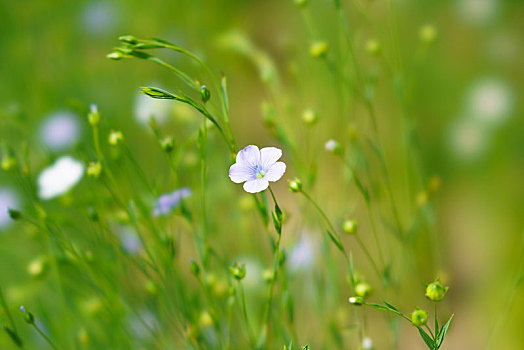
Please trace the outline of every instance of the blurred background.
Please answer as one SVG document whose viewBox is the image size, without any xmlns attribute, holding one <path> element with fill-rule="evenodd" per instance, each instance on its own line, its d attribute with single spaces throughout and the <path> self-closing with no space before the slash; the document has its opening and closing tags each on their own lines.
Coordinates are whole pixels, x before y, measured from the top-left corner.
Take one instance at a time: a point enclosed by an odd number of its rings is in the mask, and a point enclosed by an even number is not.
<svg viewBox="0 0 524 350">
<path fill-rule="evenodd" d="M 199 1 L 0 1 L 0 75 L 0 134 L 4 159 L 12 151 L 21 158 L 27 148 L 34 176 L 61 156 L 72 155 L 86 164 L 93 159 L 92 134 L 86 117 L 91 103 L 97 104 L 105 136 L 110 129 L 121 130 L 132 154 L 161 194 L 174 190 L 159 179 L 169 170 L 147 122 L 152 114 L 163 131 L 181 142 L 197 131 L 202 118 L 182 105 L 149 99 L 138 92 L 141 86 L 157 86 L 174 92 L 185 87 L 174 75 L 158 66 L 137 60 L 112 61 L 106 58 L 123 34 L 166 39 L 194 52 L 218 75 L 227 75 L 232 129 L 240 148 L 250 144 L 282 147 L 289 170 L 274 188 L 290 218 L 284 229 L 284 243 L 293 277 L 298 340 L 319 349 L 326 347 L 330 324 L 350 324 L 349 290 L 342 271 L 333 279 L 337 292 L 318 317 L 319 270 L 326 270 L 319 243 L 322 236 L 320 221 L 306 201 L 286 189 L 287 179 L 304 174 L 299 167 L 315 167 L 310 192 L 337 225 L 352 216 L 360 222 L 362 235 L 370 232 L 364 205 L 349 181 L 343 163 L 323 148 L 326 141 L 336 139 L 348 149 L 376 135 L 364 103 L 345 97 L 347 90 L 336 77 L 345 73 L 371 97 L 402 226 L 416 231 L 410 246 L 411 262 L 400 263 L 401 245 L 387 229 L 386 219 L 391 217 L 382 186 L 380 169 L 369 148 L 360 153 L 368 162 L 369 183 L 382 204 L 377 210 L 386 213 L 379 226 L 386 256 L 392 267 L 393 292 L 386 293 L 354 241 L 345 235 L 344 244 L 353 249 L 358 268 L 375 289 L 375 301 L 386 299 L 408 313 L 416 306 L 429 308 L 424 299 L 424 284 L 439 276 L 451 288 L 440 309 L 444 316 L 456 315 L 443 349 L 524 349 L 524 285 L 524 125 L 522 97 L 524 90 L 524 2 L 516 0 L 340 1 L 348 26 L 341 28 L 333 0 L 310 0 L 304 9 L 289 0 Z M 107 341 L 102 333 L 116 321 L 102 313 L 89 316 L 98 307 L 87 284 L 65 276 L 66 287 L 55 287 L 56 275 L 37 270 L 47 253 L 42 235 L 31 224 L 11 221 L 5 208 L 30 209 L 32 199 L 12 172 L 2 171 L 0 175 L 0 285 L 29 349 L 45 346 L 21 320 L 18 305 L 30 305 L 52 337 L 63 331 L 74 337 L 85 328 L 91 336 L 93 349 Z M 211 135 L 208 159 L 211 244 L 231 262 L 238 259 L 248 263 L 247 274 L 253 278 L 248 301 L 263 290 L 262 271 L 270 265 L 270 250 L 255 214 L 240 186 L 230 183 L 226 173 L 231 162 L 226 148 L 217 135 Z M 99 191 L 86 178 L 69 194 L 41 205 L 68 229 L 78 247 L 89 247 L 87 211 Z M 377 348 L 424 349 L 418 334 L 409 324 L 400 324 L 396 346 L 390 341 L 388 319 L 377 310 L 368 310 L 369 336 Z M 198 205 L 199 163 L 197 147 L 191 144 L 182 154 L 178 183 L 194 189 L 193 205 Z M 155 312 L 130 276 L 121 273 L 121 297 L 149 322 L 155 323 Z M 202 70 L 180 54 L 159 53 L 165 60 L 206 84 Z M 294 157 L 272 130 L 273 117 L 293 141 L 298 156 Z M 183 265 L 196 253 L 187 234 L 181 241 Z M 312 57 L 311 46 L 320 40 L 330 45 L 326 58 Z M 302 113 L 309 108 L 315 111 L 319 120 L 313 128 L 303 123 Z M 344 28 L 349 30 L 354 57 L 344 52 Z M 115 227 L 121 241 L 136 244 L 117 223 Z M 434 194 L 424 191 L 431 178 L 439 185 Z M 188 291 L 198 291 L 197 284 L 187 271 Z M 131 170 L 115 163 L 115 174 L 122 177 Z M 131 180 L 121 191 L 131 196 L 134 188 Z M 372 235 L 362 237 L 376 255 Z M 129 329 L 140 328 L 142 323 L 130 317 Z M 0 347 L 9 349 L 9 339 L 2 333 Z M 104 272 L 104 256 L 92 248 Z M 356 342 L 346 339 L 347 348 L 357 348 Z M 352 340 L 350 326 L 341 333 Z M 140 347 L 155 348 L 142 338 Z M 95 320 L 105 326 L 81 325 Z M 71 310 L 84 310 L 88 315 L 72 314 Z"/>
</svg>

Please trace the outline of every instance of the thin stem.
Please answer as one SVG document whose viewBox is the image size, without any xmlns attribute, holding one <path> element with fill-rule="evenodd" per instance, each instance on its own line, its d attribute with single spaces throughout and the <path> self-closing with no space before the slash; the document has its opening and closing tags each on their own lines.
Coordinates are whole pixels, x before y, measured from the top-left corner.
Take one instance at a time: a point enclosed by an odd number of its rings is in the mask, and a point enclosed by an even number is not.
<svg viewBox="0 0 524 350">
<path fill-rule="evenodd" d="M 252 347 L 255 343 L 254 335 L 253 335 L 248 316 L 246 303 L 244 290 L 240 280 L 239 282 L 238 280 L 238 288 L 240 292 L 240 296 L 242 308 L 242 313 L 247 331 L 249 341 Z"/>
<path fill-rule="evenodd" d="M 41 330 L 40 329 L 36 324 L 37 323 L 33 323 L 31 324 L 33 327 L 42 337 L 53 349 L 57 349 L 57 348 L 48 336 Z"/>
</svg>

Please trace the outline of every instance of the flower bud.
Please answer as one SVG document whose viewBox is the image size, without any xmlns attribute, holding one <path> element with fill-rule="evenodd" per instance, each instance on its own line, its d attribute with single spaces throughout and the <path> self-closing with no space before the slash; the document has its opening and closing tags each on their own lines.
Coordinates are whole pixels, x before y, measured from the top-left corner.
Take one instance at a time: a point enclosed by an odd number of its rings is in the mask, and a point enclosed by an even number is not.
<svg viewBox="0 0 524 350">
<path fill-rule="evenodd" d="M 87 213 L 88 219 L 94 222 L 98 222 L 100 218 L 98 213 L 94 207 L 90 206 L 89 208 L 88 206 Z"/>
<path fill-rule="evenodd" d="M 191 258 L 190 265 L 190 269 L 191 273 L 195 276 L 199 276 L 200 272 L 200 267 L 196 261 L 192 259 Z"/>
<path fill-rule="evenodd" d="M 138 43 L 138 41 L 134 36 L 130 35 L 119 36 L 118 40 L 123 42 L 127 44 L 134 45 Z"/>
<path fill-rule="evenodd" d="M 24 320 L 29 324 L 34 324 L 35 320 L 33 314 L 27 311 L 23 305 L 19 307 L 21 308 L 20 309 L 24 314 Z"/>
<path fill-rule="evenodd" d="M 373 291 L 371 286 L 368 283 L 364 282 L 359 282 L 355 287 L 355 294 L 360 297 L 365 298 L 371 295 L 372 291 Z"/>
<path fill-rule="evenodd" d="M 427 189 L 428 187 L 428 192 L 432 193 L 437 192 L 440 188 L 442 184 L 442 180 L 439 175 L 434 175 L 429 179 Z"/>
<path fill-rule="evenodd" d="M 174 141 L 173 137 L 166 137 L 160 141 L 160 145 L 162 149 L 163 150 L 167 153 L 171 153 L 174 149 Z"/>
<path fill-rule="evenodd" d="M 125 57 L 124 56 L 121 52 L 115 51 L 106 55 L 106 58 L 113 60 L 120 60 Z"/>
<path fill-rule="evenodd" d="M 426 286 L 426 292 L 425 294 L 427 298 L 433 301 L 439 301 L 443 300 L 449 288 L 448 286 L 444 287 L 441 282 L 439 278 L 435 282 L 431 283 Z"/>
<path fill-rule="evenodd" d="M 328 53 L 329 47 L 327 43 L 323 41 L 316 41 L 310 45 L 310 54 L 313 58 L 317 59 L 321 59 L 326 57 L 327 53 Z"/>
<path fill-rule="evenodd" d="M 21 212 L 15 209 L 9 208 L 7 209 L 9 217 L 13 220 L 17 220 L 21 218 L 22 216 Z"/>
<path fill-rule="evenodd" d="M 348 219 L 343 222 L 342 227 L 343 231 L 348 234 L 353 235 L 357 233 L 358 229 L 358 225 L 356 221 L 354 220 Z"/>
<path fill-rule="evenodd" d="M 373 40 L 368 40 L 365 45 L 366 50 L 369 54 L 374 55 L 378 55 L 381 51 L 381 47 L 380 43 L 376 40 L 372 39 Z"/>
<path fill-rule="evenodd" d="M 358 296 L 353 296 L 348 298 L 349 303 L 358 306 L 360 306 L 364 304 L 364 299 L 362 297 Z"/>
<path fill-rule="evenodd" d="M 202 85 L 200 89 L 200 96 L 203 103 L 205 103 L 210 99 L 211 95 L 210 90 L 205 86 L 207 85 Z"/>
<path fill-rule="evenodd" d="M 429 25 L 425 25 L 420 29 L 419 34 L 420 40 L 425 43 L 430 44 L 434 43 L 437 37 L 437 32 L 436 28 L 432 25 L 427 24 Z"/>
<path fill-rule="evenodd" d="M 99 124 L 100 120 L 100 115 L 98 111 L 97 105 L 93 104 L 91 104 L 90 107 L 90 111 L 88 114 L 88 121 L 91 126 L 96 126 Z"/>
<path fill-rule="evenodd" d="M 156 283 L 151 280 L 147 280 L 144 286 L 146 292 L 151 295 L 153 296 L 157 294 L 158 292 L 158 288 L 156 284 Z"/>
<path fill-rule="evenodd" d="M 262 274 L 263 279 L 266 283 L 270 283 L 273 280 L 274 276 L 273 271 L 269 269 L 265 269 L 267 270 L 264 270 L 263 275 Z"/>
<path fill-rule="evenodd" d="M 79 330 L 77 336 L 80 343 L 84 345 L 88 344 L 89 340 L 89 337 L 87 331 L 83 328 Z"/>
<path fill-rule="evenodd" d="M 97 179 L 99 178 L 101 174 L 103 169 L 101 163 L 99 162 L 90 162 L 87 168 L 87 175 L 92 178 Z"/>
<path fill-rule="evenodd" d="M 45 260 L 41 257 L 39 257 L 31 261 L 27 268 L 27 271 L 29 275 L 33 277 L 37 277 L 41 276 L 44 272 L 45 268 Z"/>
<path fill-rule="evenodd" d="M 120 131 L 116 131 L 112 130 L 109 135 L 108 138 L 108 143 L 113 146 L 115 146 L 119 144 L 123 141 L 123 133 Z"/>
<path fill-rule="evenodd" d="M 5 153 L 2 158 L 1 165 L 2 170 L 7 171 L 11 170 L 12 169 L 16 166 L 17 162 L 15 158 L 12 155 Z"/>
<path fill-rule="evenodd" d="M 310 109 L 307 109 L 303 111 L 302 116 L 302 120 L 308 125 L 313 125 L 317 122 L 318 118 L 317 114 L 314 110 Z"/>
<path fill-rule="evenodd" d="M 206 327 L 211 327 L 213 324 L 213 320 L 211 316 L 208 311 L 203 311 L 200 316 L 198 321 L 200 326 L 205 328 Z"/>
<path fill-rule="evenodd" d="M 300 179 L 296 178 L 293 178 L 295 179 L 289 181 L 288 188 L 289 188 L 291 192 L 297 193 L 302 191 L 302 183 Z"/>
<path fill-rule="evenodd" d="M 331 139 L 325 143 L 325 147 L 326 151 L 331 152 L 335 154 L 341 154 L 343 149 L 342 148 L 342 147 L 338 141 Z"/>
<path fill-rule="evenodd" d="M 411 316 L 412 324 L 419 327 L 427 324 L 428 316 L 428 312 L 420 309 L 418 308 L 414 308 L 416 309 L 412 312 L 410 316 Z"/>
<path fill-rule="evenodd" d="M 428 199 L 428 195 L 427 191 L 422 191 L 417 194 L 416 199 L 417 205 L 420 207 L 422 207 L 427 204 L 429 197 Z"/>
<path fill-rule="evenodd" d="M 245 264 L 240 265 L 237 263 L 236 263 L 231 267 L 229 268 L 231 273 L 233 277 L 239 281 L 240 281 L 245 278 L 246 272 Z"/>
</svg>

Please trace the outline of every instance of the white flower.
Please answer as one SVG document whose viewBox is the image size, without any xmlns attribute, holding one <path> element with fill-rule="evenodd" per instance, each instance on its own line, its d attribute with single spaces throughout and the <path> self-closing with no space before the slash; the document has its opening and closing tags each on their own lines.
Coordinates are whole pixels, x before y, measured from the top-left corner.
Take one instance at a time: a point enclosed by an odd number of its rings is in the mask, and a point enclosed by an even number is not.
<svg viewBox="0 0 524 350">
<path fill-rule="evenodd" d="M 466 22 L 470 24 L 480 26 L 486 24 L 492 20 L 498 12 L 500 6 L 497 0 L 458 0 L 456 3 L 456 8 L 460 17 Z"/>
<path fill-rule="evenodd" d="M 471 87 L 467 97 L 467 112 L 474 118 L 480 121 L 490 124 L 502 122 L 511 115 L 513 107 L 513 99 L 512 92 L 509 86 L 502 81 L 494 78 L 480 80 Z"/>
<path fill-rule="evenodd" d="M 362 349 L 365 350 L 372 350 L 373 348 L 373 343 L 371 339 L 372 338 L 366 337 L 362 339 Z"/>
<path fill-rule="evenodd" d="M 45 200 L 50 199 L 65 193 L 80 181 L 84 173 L 84 165 L 70 156 L 64 156 L 60 158 L 52 165 L 41 172 L 38 178 L 39 192 L 39 197 Z"/>
<path fill-rule="evenodd" d="M 269 181 L 273 182 L 277 181 L 282 177 L 286 170 L 286 164 L 278 161 L 282 155 L 282 151 L 274 147 L 267 147 L 260 150 L 257 146 L 249 145 L 238 153 L 236 159 L 236 163 L 231 166 L 229 170 L 229 176 L 233 182 L 238 183 L 246 182 L 243 187 L 246 192 L 253 193 L 261 192 L 269 187 Z"/>
<path fill-rule="evenodd" d="M 65 149 L 75 144 L 78 140 L 80 132 L 80 125 L 75 115 L 68 111 L 59 111 L 52 114 L 45 120 L 40 129 L 40 137 L 45 145 L 54 151 L 57 151 Z"/>
<path fill-rule="evenodd" d="M 460 120 L 453 125 L 449 135 L 449 147 L 457 158 L 473 160 L 479 158 L 489 147 L 489 138 L 485 128 L 479 123 L 470 119 L 463 120 Z"/>
<path fill-rule="evenodd" d="M 14 209 L 18 206 L 18 199 L 16 195 L 13 191 L 8 188 L 0 188 L 0 228 L 7 227 L 12 221 L 7 210 L 11 208 Z"/>
</svg>

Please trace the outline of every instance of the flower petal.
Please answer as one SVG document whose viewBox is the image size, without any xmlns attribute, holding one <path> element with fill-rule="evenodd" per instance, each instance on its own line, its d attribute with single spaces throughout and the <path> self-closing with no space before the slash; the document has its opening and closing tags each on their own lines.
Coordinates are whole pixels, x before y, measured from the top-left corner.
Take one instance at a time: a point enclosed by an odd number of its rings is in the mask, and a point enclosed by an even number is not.
<svg viewBox="0 0 524 350">
<path fill-rule="evenodd" d="M 231 166 L 229 170 L 229 176 L 232 181 L 236 183 L 241 183 L 245 181 L 252 180 L 256 178 L 256 176 L 253 171 L 253 168 L 247 165 L 236 163 Z"/>
<path fill-rule="evenodd" d="M 261 157 L 260 162 L 261 167 L 262 165 L 262 169 L 269 170 L 269 169 L 274 163 L 278 161 L 282 155 L 282 151 L 279 149 L 275 147 L 265 147 L 260 150 Z"/>
<path fill-rule="evenodd" d="M 236 158 L 236 162 L 239 164 L 253 166 L 259 164 L 260 160 L 260 152 L 258 147 L 254 145 L 251 145 L 247 146 L 238 153 Z"/>
<path fill-rule="evenodd" d="M 255 193 L 260 192 L 268 188 L 269 184 L 269 183 L 266 179 L 262 178 L 258 179 L 256 179 L 247 181 L 244 185 L 243 187 L 245 191 L 251 193 Z"/>
<path fill-rule="evenodd" d="M 286 164 L 282 162 L 275 162 L 277 163 L 273 164 L 263 178 L 265 180 L 275 182 L 273 181 L 277 181 L 282 177 L 286 170 Z"/>
</svg>

